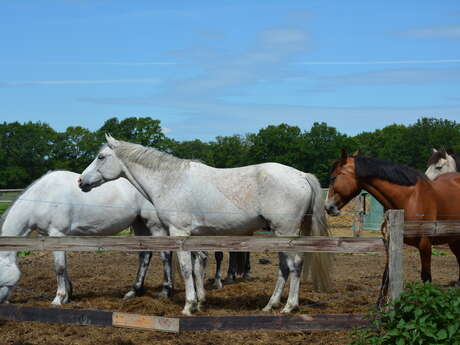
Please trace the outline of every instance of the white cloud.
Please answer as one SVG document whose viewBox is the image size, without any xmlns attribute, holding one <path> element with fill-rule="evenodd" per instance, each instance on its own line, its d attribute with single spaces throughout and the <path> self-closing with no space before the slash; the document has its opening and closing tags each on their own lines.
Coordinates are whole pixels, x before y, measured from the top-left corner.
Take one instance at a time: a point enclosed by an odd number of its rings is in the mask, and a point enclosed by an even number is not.
<svg viewBox="0 0 460 345">
<path fill-rule="evenodd" d="M 435 59 L 433 60 L 386 60 L 364 61 L 307 61 L 299 62 L 296 64 L 307 65 L 394 65 L 417 64 L 441 64 L 456 63 L 460 63 L 460 59 Z"/>
<path fill-rule="evenodd" d="M 342 75 L 323 77 L 319 80 L 324 83 L 329 85 L 344 84 L 370 84 L 374 85 L 383 84 L 411 84 L 446 83 L 456 83 L 460 82 L 460 68 L 409 68 L 407 69 L 389 69 L 356 73 Z"/>
<path fill-rule="evenodd" d="M 449 25 L 442 25 L 419 28 L 409 29 L 398 33 L 400 36 L 412 38 L 443 38 L 456 39 L 460 39 L 460 24 L 453 24 Z"/>
<path fill-rule="evenodd" d="M 24 81 L 0 81 L 0 87 L 11 87 L 24 86 L 45 85 L 49 86 L 58 85 L 77 85 L 100 84 L 135 84 L 144 83 L 153 84 L 161 82 L 159 78 L 144 78 L 142 79 L 118 79 L 96 80 L 46 80 Z"/>
</svg>

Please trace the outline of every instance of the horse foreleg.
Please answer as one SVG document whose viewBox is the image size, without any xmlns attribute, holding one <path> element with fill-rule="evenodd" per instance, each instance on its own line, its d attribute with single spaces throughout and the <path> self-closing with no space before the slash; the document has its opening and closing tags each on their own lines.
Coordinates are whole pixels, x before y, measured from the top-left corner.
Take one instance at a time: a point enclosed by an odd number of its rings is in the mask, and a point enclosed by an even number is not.
<svg viewBox="0 0 460 345">
<path fill-rule="evenodd" d="M 54 305 L 60 305 L 64 304 L 69 303 L 72 295 L 72 285 L 68 277 L 66 263 L 66 253 L 63 251 L 53 251 L 54 259 L 54 264 L 57 280 L 57 290 L 56 295 L 52 303 Z"/>
<path fill-rule="evenodd" d="M 191 252 L 182 251 L 178 251 L 177 254 L 185 287 L 185 291 L 186 299 L 184 308 L 181 312 L 185 315 L 191 315 L 197 308 L 197 297 L 194 284 L 192 263 Z"/>
<path fill-rule="evenodd" d="M 430 282 L 432 281 L 431 270 L 431 266 L 432 246 L 430 240 L 425 237 L 420 239 L 419 244 L 419 250 L 421 261 L 421 278 L 423 282 Z"/>
<path fill-rule="evenodd" d="M 293 311 L 299 309 L 299 298 L 300 278 L 302 270 L 303 260 L 303 255 L 295 253 L 288 253 L 290 254 L 285 254 L 286 258 L 286 262 L 289 270 L 290 283 L 288 300 L 285 306 L 282 310 L 281 313 L 288 313 Z"/>
<path fill-rule="evenodd" d="M 456 256 L 457 262 L 459 266 L 459 277 L 457 281 L 456 283 L 455 281 L 455 286 L 460 287 L 460 241 L 454 241 L 456 242 L 449 243 L 449 246 L 454 255 Z"/>
<path fill-rule="evenodd" d="M 216 269 L 213 286 L 217 289 L 222 289 L 221 269 L 221 267 L 223 259 L 223 252 L 215 252 Z"/>
<path fill-rule="evenodd" d="M 264 308 L 263 311 L 271 311 L 274 307 L 278 307 L 280 303 L 281 296 L 287 279 L 289 275 L 289 270 L 286 259 L 286 253 L 279 253 L 279 265 L 278 276 L 274 291 L 268 303 Z"/>
<path fill-rule="evenodd" d="M 124 299 L 129 299 L 137 296 L 141 296 L 144 291 L 144 282 L 149 265 L 152 256 L 152 252 L 139 252 L 139 261 L 137 273 L 136 278 L 130 291 L 125 294 Z"/>
</svg>

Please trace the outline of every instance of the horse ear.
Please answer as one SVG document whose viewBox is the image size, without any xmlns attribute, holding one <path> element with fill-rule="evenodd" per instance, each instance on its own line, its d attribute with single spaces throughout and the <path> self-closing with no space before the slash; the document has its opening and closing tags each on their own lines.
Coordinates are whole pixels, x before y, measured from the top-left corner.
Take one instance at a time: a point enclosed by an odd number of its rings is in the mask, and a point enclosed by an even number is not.
<svg viewBox="0 0 460 345">
<path fill-rule="evenodd" d="M 434 154 L 438 152 L 437 149 L 433 148 L 432 149 L 432 153 Z"/>
<path fill-rule="evenodd" d="M 108 133 L 106 133 L 105 136 L 108 146 L 112 149 L 114 149 L 117 145 L 118 147 L 119 141 L 114 138 Z"/>
<path fill-rule="evenodd" d="M 354 152 L 352 156 L 355 157 L 359 155 L 360 155 L 360 154 L 359 150 L 358 150 Z"/>
<path fill-rule="evenodd" d="M 446 148 L 446 153 L 452 156 L 453 155 L 455 155 L 455 153 L 453 149 L 452 148 L 448 148 L 447 150 Z"/>
</svg>

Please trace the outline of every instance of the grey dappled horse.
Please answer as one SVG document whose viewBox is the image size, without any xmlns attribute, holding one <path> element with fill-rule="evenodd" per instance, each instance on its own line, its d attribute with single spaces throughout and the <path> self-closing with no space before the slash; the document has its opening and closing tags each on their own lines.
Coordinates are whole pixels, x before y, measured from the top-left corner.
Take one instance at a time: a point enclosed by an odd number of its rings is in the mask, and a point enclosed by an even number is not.
<svg viewBox="0 0 460 345">
<path fill-rule="evenodd" d="M 262 228 L 270 229 L 276 236 L 319 235 L 330 235 L 327 227 L 321 188 L 315 176 L 281 164 L 269 163 L 230 169 L 216 169 L 199 162 L 177 158 L 152 148 L 117 140 L 107 135 L 107 145 L 102 148 L 93 162 L 84 170 L 79 181 L 81 190 L 88 191 L 109 181 L 122 177 L 127 178 L 155 207 L 160 220 L 168 229 L 170 236 L 213 235 L 249 235 Z M 290 312 L 299 306 L 299 287 L 304 255 L 297 253 L 279 253 L 279 272 L 274 292 L 264 310 L 268 311 L 279 304 L 286 281 L 290 277 L 290 286 L 288 300 L 282 312 Z M 177 251 L 182 274 L 185 283 L 186 299 L 183 313 L 189 315 L 200 307 L 205 300 L 204 281 L 204 260 L 198 256 L 193 260 L 190 252 Z M 308 253 L 313 281 L 327 288 L 330 284 L 330 257 L 324 253 Z"/>
</svg>

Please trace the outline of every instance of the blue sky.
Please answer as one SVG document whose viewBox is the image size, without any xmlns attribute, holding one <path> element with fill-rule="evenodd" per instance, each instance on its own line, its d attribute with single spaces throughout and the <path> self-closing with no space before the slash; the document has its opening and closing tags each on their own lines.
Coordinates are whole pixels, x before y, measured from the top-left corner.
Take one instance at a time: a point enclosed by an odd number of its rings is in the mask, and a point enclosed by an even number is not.
<svg viewBox="0 0 460 345">
<path fill-rule="evenodd" d="M 160 119 L 167 135 L 179 140 L 194 139 L 211 140 L 217 136 L 256 132 L 263 127 L 284 122 L 307 129 L 315 122 L 323 121 L 350 135 L 396 123 L 410 124 L 423 115 L 460 121 L 460 1 L 454 1 L 406 1 L 218 1 L 112 1 L 108 0 L 0 1 L 0 121 L 45 121 L 58 130 L 77 125 L 95 130 L 109 117 L 149 116 Z"/>
</svg>

